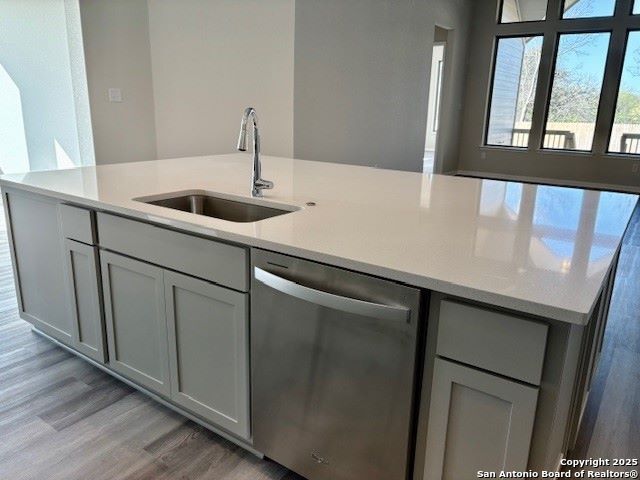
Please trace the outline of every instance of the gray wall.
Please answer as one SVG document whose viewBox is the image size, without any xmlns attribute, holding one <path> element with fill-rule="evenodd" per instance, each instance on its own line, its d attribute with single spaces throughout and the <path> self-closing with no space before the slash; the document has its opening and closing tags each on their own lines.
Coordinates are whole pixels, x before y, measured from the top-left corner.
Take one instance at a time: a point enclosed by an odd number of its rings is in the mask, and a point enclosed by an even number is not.
<svg viewBox="0 0 640 480">
<path fill-rule="evenodd" d="M 474 0 L 434 0 L 433 20 L 437 26 L 448 30 L 446 38 L 445 56 L 438 136 L 437 137 L 436 153 L 434 169 L 435 173 L 444 173 L 456 170 L 459 155 L 461 126 L 464 113 L 463 108 L 467 74 L 467 60 L 468 42 L 471 25 L 471 19 L 472 7 Z"/>
<path fill-rule="evenodd" d="M 294 0 L 149 0 L 149 26 L 158 156 L 162 158 L 234 152 L 240 120 L 245 107 L 254 106 L 260 116 L 262 149 L 265 154 L 291 156 L 293 151 L 293 94 Z"/>
<path fill-rule="evenodd" d="M 436 172 L 455 170 L 457 164 L 466 64 L 466 52 L 470 18 L 470 0 L 435 0 L 418 2 L 414 0 L 359 0 L 347 2 L 336 0 L 296 0 L 294 126 L 294 156 L 298 158 L 365 165 L 421 172 L 423 164 L 430 69 L 435 24 L 448 30 L 436 163 Z"/>
<path fill-rule="evenodd" d="M 80 0 L 81 15 L 84 34 L 84 43 L 96 160 L 98 164 L 157 159 L 155 127 L 147 3 L 143 0 Z M 121 88 L 123 102 L 111 103 L 108 99 L 108 88 Z"/>
<path fill-rule="evenodd" d="M 487 106 L 487 95 L 490 79 L 495 26 L 496 0 L 477 0 L 473 16 L 473 28 L 470 39 L 469 68 L 467 77 L 463 127 L 460 139 L 461 148 L 458 169 L 463 171 L 476 172 L 488 176 L 509 176 L 527 179 L 543 179 L 559 183 L 608 185 L 628 189 L 638 190 L 640 183 L 639 161 L 622 156 L 574 152 L 557 152 L 534 150 L 516 151 L 508 149 L 483 147 L 483 131 Z M 549 59 L 542 58 L 542 64 L 548 63 Z"/>
<path fill-rule="evenodd" d="M 275 0 L 271 2 L 219 0 L 186 0 L 180 3 L 169 0 L 80 0 L 83 22 L 95 138 L 97 163 L 104 163 L 231 152 L 234 148 L 238 117 L 243 107 L 252 103 L 261 116 L 263 153 L 311 159 L 419 171 L 423 163 L 430 68 L 435 24 L 447 30 L 447 44 L 435 171 L 449 171 L 457 169 L 471 0 L 355 0 L 351 1 Z M 122 88 L 123 103 L 108 103 L 107 88 Z"/>
<path fill-rule="evenodd" d="M 294 0 L 180 0 L 80 0 L 87 62 L 97 163 L 102 164 L 233 152 L 243 109 L 250 105 L 256 107 L 261 119 L 262 147 L 264 154 L 293 156 L 293 70 Z M 114 87 L 122 90 L 122 103 L 109 103 L 107 90 Z"/>
<path fill-rule="evenodd" d="M 295 16 L 296 25 L 294 75 L 294 156 L 298 158 L 383 167 L 404 170 L 421 171 L 424 152 L 428 85 L 434 26 L 432 2 L 407 0 L 297 0 Z"/>
</svg>

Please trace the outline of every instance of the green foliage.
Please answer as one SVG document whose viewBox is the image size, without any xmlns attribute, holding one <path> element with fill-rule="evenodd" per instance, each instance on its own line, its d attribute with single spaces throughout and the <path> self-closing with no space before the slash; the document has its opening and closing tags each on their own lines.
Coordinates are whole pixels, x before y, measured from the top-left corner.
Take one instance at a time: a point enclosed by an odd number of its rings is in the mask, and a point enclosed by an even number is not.
<svg viewBox="0 0 640 480">
<path fill-rule="evenodd" d="M 620 93 L 616 110 L 616 122 L 624 124 L 640 124 L 640 93 L 633 91 L 621 91 Z"/>
</svg>

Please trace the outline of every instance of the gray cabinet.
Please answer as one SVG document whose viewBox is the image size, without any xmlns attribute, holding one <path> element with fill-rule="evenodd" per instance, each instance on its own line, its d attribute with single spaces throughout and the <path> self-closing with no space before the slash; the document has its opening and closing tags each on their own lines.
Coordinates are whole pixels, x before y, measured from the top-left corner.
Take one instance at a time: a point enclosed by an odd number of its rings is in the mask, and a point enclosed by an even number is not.
<svg viewBox="0 0 640 480">
<path fill-rule="evenodd" d="M 105 359 L 104 328 L 101 304 L 98 271 L 98 248 L 68 239 L 64 239 L 66 263 L 67 283 L 69 290 L 69 294 L 73 324 L 72 335 L 72 346 L 82 353 L 95 360 L 103 363 Z"/>
<path fill-rule="evenodd" d="M 97 213 L 97 220 L 101 247 L 114 251 L 174 270 L 182 272 L 240 291 L 248 291 L 249 286 L 248 263 L 249 252 L 247 248 L 221 242 L 105 213 Z"/>
<path fill-rule="evenodd" d="M 164 271 L 167 320 L 168 325 L 171 390 L 171 399 L 177 404 L 243 438 L 249 439 L 248 307 L 248 295 L 220 287 L 207 282 L 173 272 Z"/>
<path fill-rule="evenodd" d="M 248 290 L 248 249 L 181 233 L 102 213 L 97 225 L 103 229 L 97 232 L 95 212 L 43 196 L 11 189 L 3 190 L 21 316 L 40 330 L 152 392 L 243 439 L 250 440 L 248 302 L 249 294 L 238 290 Z M 192 276 L 176 273 L 162 267 L 181 270 Z M 135 259 L 130 256 L 162 265 L 158 266 Z"/>
<path fill-rule="evenodd" d="M 476 479 L 478 470 L 497 472 L 501 470 L 526 470 L 537 402 L 538 388 L 526 385 L 445 360 L 436 357 L 435 362 L 429 418 L 424 478 L 429 480 L 444 479 L 459 480 Z"/>
<path fill-rule="evenodd" d="M 68 300 L 64 264 L 64 252 L 58 214 L 58 202 L 43 196 L 6 189 L 4 193 L 4 202 L 8 220 L 8 231 L 13 262 L 19 311 L 22 318 L 30 322 L 41 331 L 70 346 L 73 341 L 73 322 Z"/>
<path fill-rule="evenodd" d="M 540 384 L 545 355 L 548 331 L 548 325 L 542 322 L 530 320 L 508 313 L 446 299 L 440 302 L 440 306 L 436 353 L 440 356 L 502 375 L 536 385 Z"/>
<path fill-rule="evenodd" d="M 100 255 L 102 275 L 109 356 L 109 363 L 112 369 L 150 390 L 168 397 L 170 392 L 163 272 L 160 268 L 110 252 L 102 251 Z"/>
<path fill-rule="evenodd" d="M 218 286 L 208 282 L 167 270 L 114 253 L 101 250 L 100 255 L 109 360 L 111 368 L 144 387 L 171 399 L 174 403 L 219 426 L 245 439 L 249 439 L 249 363 L 248 340 L 248 295 Z"/>
</svg>

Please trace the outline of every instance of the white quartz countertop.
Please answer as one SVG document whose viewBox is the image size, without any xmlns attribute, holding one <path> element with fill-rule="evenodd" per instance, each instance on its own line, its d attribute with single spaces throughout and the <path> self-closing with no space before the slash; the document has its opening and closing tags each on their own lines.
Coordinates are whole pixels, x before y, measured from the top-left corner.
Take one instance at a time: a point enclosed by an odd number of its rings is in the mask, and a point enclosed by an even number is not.
<svg viewBox="0 0 640 480">
<path fill-rule="evenodd" d="M 0 177 L 0 184 L 53 196 L 66 201 L 174 227 L 199 234 L 294 255 L 494 305 L 578 324 L 586 324 L 616 253 L 638 198 L 634 195 L 478 179 L 414 173 L 265 156 L 263 160 L 263 176 L 276 184 L 261 200 L 250 199 L 251 154 L 230 154 L 6 175 Z M 142 203 L 133 199 L 183 191 L 206 193 L 270 205 L 284 204 L 300 210 L 254 223 L 235 223 Z"/>
</svg>

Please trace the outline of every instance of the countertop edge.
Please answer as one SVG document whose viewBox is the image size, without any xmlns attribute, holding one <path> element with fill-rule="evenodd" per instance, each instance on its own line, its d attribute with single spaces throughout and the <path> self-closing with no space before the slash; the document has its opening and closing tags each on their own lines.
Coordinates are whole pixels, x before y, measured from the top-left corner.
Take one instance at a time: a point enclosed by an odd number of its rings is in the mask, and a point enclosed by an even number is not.
<svg viewBox="0 0 640 480">
<path fill-rule="evenodd" d="M 261 248 L 367 274 L 417 287 L 434 291 L 511 310 L 517 312 L 583 326 L 588 324 L 593 306 L 587 311 L 570 310 L 563 308 L 490 292 L 455 284 L 441 280 L 422 276 L 385 267 L 351 260 L 336 256 L 262 240 L 221 230 L 216 230 L 190 223 L 168 219 L 164 222 L 163 216 L 151 215 L 135 210 L 27 184 L 0 178 L 0 187 L 6 187 L 51 197 L 62 201 L 93 208 L 97 210 L 121 215 L 215 239 L 222 240 L 250 247 Z"/>
</svg>

